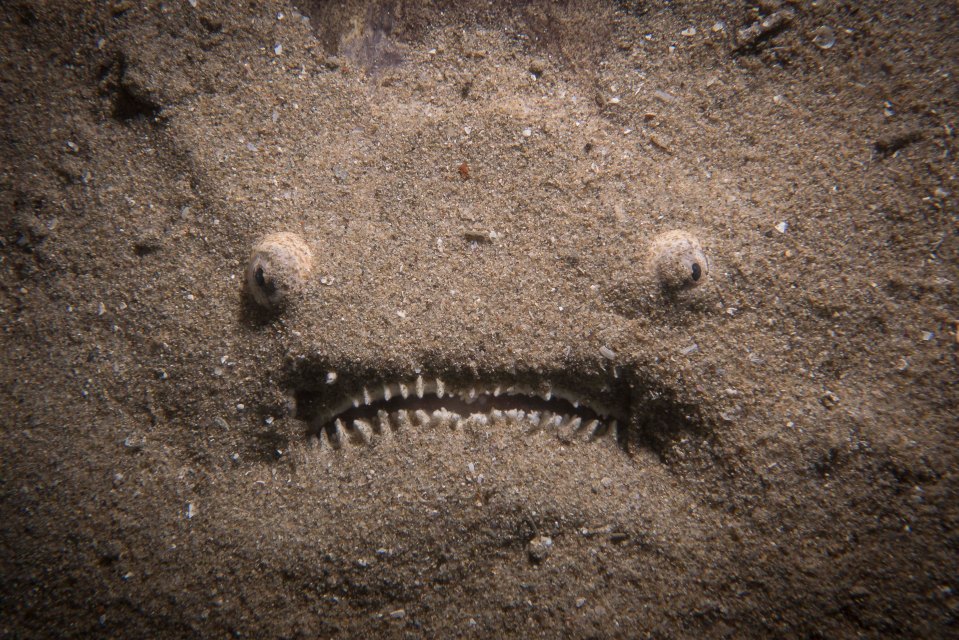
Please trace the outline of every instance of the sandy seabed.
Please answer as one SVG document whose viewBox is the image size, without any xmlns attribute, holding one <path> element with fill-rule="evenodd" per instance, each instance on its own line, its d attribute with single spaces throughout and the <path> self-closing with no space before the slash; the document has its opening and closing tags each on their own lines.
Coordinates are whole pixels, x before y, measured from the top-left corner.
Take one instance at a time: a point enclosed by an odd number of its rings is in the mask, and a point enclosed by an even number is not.
<svg viewBox="0 0 959 640">
<path fill-rule="evenodd" d="M 5 2 L 0 10 L 0 337 L 0 636 L 83 637 L 948 637 L 959 617 L 957 459 L 957 164 L 959 10 L 955 2 L 599 2 L 237 2 L 206 0 L 74 2 Z M 254 244 L 281 231 L 300 262 L 285 262 L 273 245 L 248 269 Z"/>
</svg>

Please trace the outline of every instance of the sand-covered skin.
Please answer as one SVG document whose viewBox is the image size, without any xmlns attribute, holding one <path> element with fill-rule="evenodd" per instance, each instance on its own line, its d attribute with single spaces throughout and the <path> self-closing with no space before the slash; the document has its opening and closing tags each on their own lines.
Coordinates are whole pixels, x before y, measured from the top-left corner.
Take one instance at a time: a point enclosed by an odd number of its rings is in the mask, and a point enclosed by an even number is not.
<svg viewBox="0 0 959 640">
<path fill-rule="evenodd" d="M 310 637 L 334 635 L 653 637 L 941 637 L 955 632 L 957 614 L 956 374 L 957 324 L 956 148 L 959 17 L 954 3 L 633 3 L 379 3 L 169 2 L 5 3 L 0 12 L 0 203 L 2 208 L 0 398 L 0 635 L 61 637 L 78 635 Z M 547 429 L 531 434 L 508 421 L 462 429 L 407 428 L 336 449 L 314 435 L 312 411 L 369 380 L 414 379 L 419 371 L 465 380 L 577 381 L 588 391 L 607 383 L 630 410 L 620 436 L 589 441 Z M 263 309 L 243 285 L 253 244 L 276 231 L 296 234 L 313 254 L 307 279 L 280 309 Z M 650 258 L 658 238 L 677 229 L 693 234 L 709 262 L 700 286 L 664 288 Z"/>
</svg>

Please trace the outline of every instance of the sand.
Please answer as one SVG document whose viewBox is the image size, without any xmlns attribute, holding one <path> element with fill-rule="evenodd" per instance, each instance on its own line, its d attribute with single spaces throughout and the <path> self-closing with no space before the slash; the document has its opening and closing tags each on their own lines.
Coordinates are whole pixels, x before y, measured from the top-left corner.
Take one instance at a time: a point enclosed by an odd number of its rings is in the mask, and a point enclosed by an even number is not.
<svg viewBox="0 0 959 640">
<path fill-rule="evenodd" d="M 168 2 L 7 2 L 0 11 L 1 272 L 0 635 L 7 637 L 880 637 L 943 637 L 956 633 L 957 594 L 957 178 L 959 12 L 954 2 L 443 2 Z M 488 411 L 443 425 L 392 412 L 384 428 L 333 431 L 331 407 L 386 385 L 415 384 L 420 376 L 435 390 L 437 376 L 455 393 L 517 385 L 526 395 L 565 392 L 599 416 L 597 433 Z M 301 282 L 278 308 L 264 308 L 244 283 L 252 246 L 276 231 L 295 234 L 313 256 Z M 709 265 L 697 287 L 664 287 L 655 252 L 676 231 L 696 238 Z"/>
</svg>

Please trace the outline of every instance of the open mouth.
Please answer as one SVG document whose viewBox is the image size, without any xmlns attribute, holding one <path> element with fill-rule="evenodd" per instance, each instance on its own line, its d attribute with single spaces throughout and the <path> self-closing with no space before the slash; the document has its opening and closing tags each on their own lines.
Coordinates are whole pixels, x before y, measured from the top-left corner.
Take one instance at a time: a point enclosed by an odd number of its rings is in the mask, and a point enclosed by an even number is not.
<svg viewBox="0 0 959 640">
<path fill-rule="evenodd" d="M 563 440 L 593 440 L 603 437 L 617 438 L 628 422 L 629 394 L 625 383 L 613 375 L 605 376 L 527 376 L 512 374 L 483 377 L 445 374 L 441 376 L 418 373 L 408 376 L 389 377 L 343 376 L 330 370 L 296 391 L 297 414 L 309 424 L 308 434 L 323 444 L 337 448 L 350 444 L 367 444 L 381 436 L 408 429 L 465 429 L 507 425 L 527 433 L 544 430 L 553 431 Z"/>
</svg>

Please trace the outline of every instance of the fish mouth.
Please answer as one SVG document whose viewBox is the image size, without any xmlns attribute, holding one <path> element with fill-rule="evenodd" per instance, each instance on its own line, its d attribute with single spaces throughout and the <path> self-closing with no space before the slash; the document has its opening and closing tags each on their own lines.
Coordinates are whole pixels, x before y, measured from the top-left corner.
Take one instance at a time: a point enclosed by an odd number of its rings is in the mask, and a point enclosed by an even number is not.
<svg viewBox="0 0 959 640">
<path fill-rule="evenodd" d="M 562 440 L 592 441 L 602 438 L 620 440 L 629 423 L 631 397 L 630 386 L 617 370 L 537 372 L 495 371 L 483 373 L 445 370 L 440 372 L 413 371 L 408 374 L 387 375 L 370 371 L 365 375 L 312 366 L 309 373 L 299 372 L 294 393 L 297 417 L 307 422 L 307 436 L 320 444 L 337 449 L 350 445 L 369 444 L 400 431 L 416 429 L 468 429 L 509 425 L 525 432 L 552 431 Z"/>
</svg>

